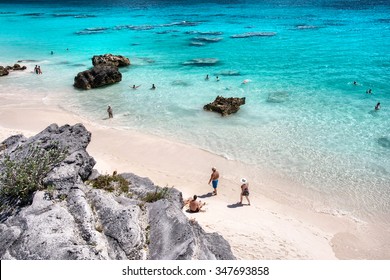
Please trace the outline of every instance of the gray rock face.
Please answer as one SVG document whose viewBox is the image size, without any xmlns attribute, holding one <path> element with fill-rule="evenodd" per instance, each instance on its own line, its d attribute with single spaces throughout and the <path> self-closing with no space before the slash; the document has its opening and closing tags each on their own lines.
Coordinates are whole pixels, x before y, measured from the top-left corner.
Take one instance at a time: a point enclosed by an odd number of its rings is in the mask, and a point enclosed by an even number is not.
<svg viewBox="0 0 390 280">
<path fill-rule="evenodd" d="M 28 145 L 38 145 L 41 149 L 49 148 L 53 143 L 69 151 L 68 156 L 44 178 L 45 184 L 50 184 L 51 188 L 35 192 L 29 205 L 15 205 L 16 209 L 3 216 L 0 225 L 0 259 L 57 259 L 61 260 L 100 259 L 128 259 L 132 260 L 151 259 L 235 259 L 228 244 L 220 235 L 205 233 L 197 223 L 190 222 L 182 211 L 183 200 L 180 192 L 175 189 L 169 189 L 168 196 L 155 202 L 147 203 L 143 200 L 148 193 L 162 190 L 147 178 L 142 178 L 129 172 L 121 175 L 129 184 L 129 192 L 121 195 L 94 188 L 86 181 L 92 173 L 95 162 L 85 150 L 92 136 L 81 123 L 73 126 L 66 125 L 61 127 L 53 123 L 38 135 L 29 138 L 19 135 L 13 136 L 0 143 L 0 169 L 5 168 L 2 164 L 6 155 L 15 159 L 26 156 Z M 4 186 L 0 183 L 0 189 Z"/>
<path fill-rule="evenodd" d="M 122 67 L 129 66 L 130 64 L 130 60 L 127 58 L 123 56 L 119 55 L 106 54 L 104 55 L 99 55 L 93 56 L 92 61 L 93 66 L 104 65 L 113 65 L 117 67 Z"/>
<path fill-rule="evenodd" d="M 181 209 L 166 200 L 161 200 L 149 205 L 150 235 L 150 240 L 149 251 L 150 259 L 158 260 L 162 259 L 171 260 L 182 260 L 197 259 L 201 260 L 214 259 L 223 259 L 221 260 L 235 259 L 230 249 L 230 245 L 218 234 L 206 234 L 202 228 L 196 223 L 189 223 L 187 219 L 183 214 Z"/>
<path fill-rule="evenodd" d="M 245 104 L 245 97 L 241 98 L 237 98 L 233 97 L 227 98 L 221 96 L 217 96 L 215 100 L 211 103 L 207 104 L 203 107 L 205 109 L 203 110 L 211 111 L 219 113 L 223 116 L 230 115 L 228 114 L 236 113 L 240 108 L 240 106 Z"/>
<path fill-rule="evenodd" d="M 0 76 L 4 76 L 9 74 L 9 71 L 7 69 L 2 66 L 0 66 Z"/>
<path fill-rule="evenodd" d="M 92 68 L 93 69 L 88 70 L 78 73 L 74 80 L 74 87 L 87 90 L 90 89 L 104 86 L 120 82 L 122 79 L 122 74 L 119 72 L 117 67 L 112 65 L 100 65 Z"/>
</svg>

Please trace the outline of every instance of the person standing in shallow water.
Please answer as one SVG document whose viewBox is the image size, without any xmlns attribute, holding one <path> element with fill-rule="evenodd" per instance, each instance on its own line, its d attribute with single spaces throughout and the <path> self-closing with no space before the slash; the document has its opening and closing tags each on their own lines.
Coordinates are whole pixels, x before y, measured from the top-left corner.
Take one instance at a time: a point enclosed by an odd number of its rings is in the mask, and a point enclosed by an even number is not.
<svg viewBox="0 0 390 280">
<path fill-rule="evenodd" d="M 208 184 L 212 183 L 212 186 L 214 190 L 213 189 L 213 194 L 216 195 L 217 195 L 217 189 L 219 176 L 219 172 L 213 167 L 212 169 L 212 173 L 209 180 Z"/>
<path fill-rule="evenodd" d="M 109 118 L 113 118 L 113 111 L 110 105 L 109 105 L 107 109 L 108 114 Z"/>
<path fill-rule="evenodd" d="M 378 102 L 375 107 L 375 110 L 380 110 L 380 106 L 381 108 L 380 102 Z"/>
</svg>

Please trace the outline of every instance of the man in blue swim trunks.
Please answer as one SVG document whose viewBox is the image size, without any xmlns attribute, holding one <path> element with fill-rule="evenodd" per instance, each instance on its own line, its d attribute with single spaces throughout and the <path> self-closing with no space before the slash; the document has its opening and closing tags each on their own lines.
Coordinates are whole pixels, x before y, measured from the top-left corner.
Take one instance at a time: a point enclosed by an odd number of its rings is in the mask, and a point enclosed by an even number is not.
<svg viewBox="0 0 390 280">
<path fill-rule="evenodd" d="M 211 181 L 212 182 L 213 190 L 214 188 L 213 194 L 216 195 L 217 195 L 217 189 L 219 176 L 219 172 L 213 167 L 212 169 L 212 173 L 210 177 L 210 179 L 208 183 L 210 185 Z"/>
</svg>

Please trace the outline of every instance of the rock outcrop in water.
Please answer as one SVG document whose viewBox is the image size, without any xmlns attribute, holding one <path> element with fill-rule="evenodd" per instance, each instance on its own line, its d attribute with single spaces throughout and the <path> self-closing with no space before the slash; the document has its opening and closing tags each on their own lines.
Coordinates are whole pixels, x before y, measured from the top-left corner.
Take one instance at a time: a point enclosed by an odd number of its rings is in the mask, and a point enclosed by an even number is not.
<svg viewBox="0 0 390 280">
<path fill-rule="evenodd" d="M 92 61 L 93 66 L 104 65 L 109 65 L 111 64 L 117 67 L 125 67 L 130 65 L 130 60 L 127 58 L 123 56 L 119 55 L 106 54 L 104 55 L 97 55 L 93 56 Z"/>
<path fill-rule="evenodd" d="M 241 98 L 234 97 L 226 98 L 221 96 L 217 96 L 215 100 L 211 103 L 207 104 L 203 107 L 204 110 L 211 111 L 219 113 L 223 116 L 226 116 L 237 112 L 240 108 L 240 106 L 245 104 L 245 97 Z"/>
<path fill-rule="evenodd" d="M 27 67 L 25 66 L 21 66 L 21 65 L 16 63 L 12 66 L 5 66 L 7 67 L 0 66 L 0 76 L 4 76 L 9 74 L 10 71 L 19 71 L 27 69 Z"/>
<path fill-rule="evenodd" d="M 91 68 L 93 69 L 88 70 L 78 73 L 74 80 L 74 87 L 87 90 L 104 86 L 120 82 L 122 79 L 122 75 L 119 71 L 117 67 L 112 65 L 101 65 Z"/>
<path fill-rule="evenodd" d="M 46 151 L 55 148 L 67 151 L 66 156 L 42 179 L 44 187 L 31 193 L 27 202 L 5 200 L 4 175 L 0 183 L 0 200 L 2 207 L 0 211 L 0 259 L 77 259 L 129 259 L 133 260 L 148 259 L 167 259 L 171 260 L 186 259 L 235 259 L 227 242 L 217 233 L 207 233 L 195 222 L 189 221 L 182 211 L 183 202 L 181 193 L 175 189 L 161 189 L 147 178 L 142 178 L 130 173 L 112 176 L 120 176 L 128 186 L 120 193 L 110 192 L 92 187 L 90 181 L 100 175 L 93 168 L 95 161 L 85 150 L 91 139 L 91 135 L 82 124 L 71 126 L 67 125 L 60 127 L 54 124 L 30 139 L 20 135 L 13 136 L 0 143 L 0 172 L 5 175 L 7 158 L 17 163 L 30 155 L 32 145 Z M 166 191 L 162 198 L 153 202 L 144 199 L 151 194 L 161 193 L 162 190 Z M 6 203 L 9 207 L 3 207 Z"/>
<path fill-rule="evenodd" d="M 9 74 L 9 71 L 7 69 L 2 66 L 0 66 L 0 76 L 4 76 Z"/>
<path fill-rule="evenodd" d="M 107 54 L 103 55 L 99 55 L 93 56 L 92 60 L 93 68 L 82 72 L 78 73 L 74 80 L 74 87 L 81 89 L 87 90 L 104 86 L 120 82 L 122 79 L 122 74 L 119 72 L 118 67 L 124 67 L 130 65 L 130 60 L 124 56 L 118 55 Z"/>
</svg>

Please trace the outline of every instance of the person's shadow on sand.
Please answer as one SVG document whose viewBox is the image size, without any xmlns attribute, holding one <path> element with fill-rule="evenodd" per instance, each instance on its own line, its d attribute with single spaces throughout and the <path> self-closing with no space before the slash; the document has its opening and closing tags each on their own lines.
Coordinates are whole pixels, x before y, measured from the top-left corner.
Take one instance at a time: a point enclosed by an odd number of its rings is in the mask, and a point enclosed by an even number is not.
<svg viewBox="0 0 390 280">
<path fill-rule="evenodd" d="M 228 208 L 236 208 L 244 206 L 244 205 L 238 202 L 233 204 L 227 205 Z"/>
<path fill-rule="evenodd" d="M 209 193 L 198 196 L 198 198 L 206 198 L 214 196 L 213 195 L 212 191 L 211 193 L 210 191 Z"/>
<path fill-rule="evenodd" d="M 198 212 L 194 212 L 189 209 L 185 210 L 185 212 L 192 214 L 197 214 L 202 212 L 206 212 L 206 210 L 202 209 L 201 208 Z"/>
</svg>

